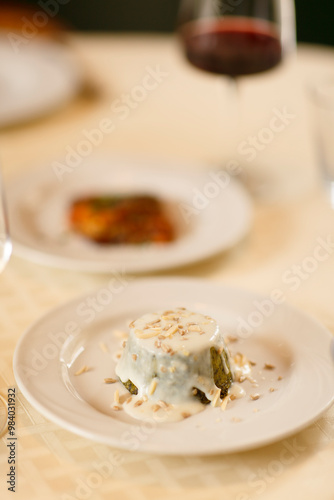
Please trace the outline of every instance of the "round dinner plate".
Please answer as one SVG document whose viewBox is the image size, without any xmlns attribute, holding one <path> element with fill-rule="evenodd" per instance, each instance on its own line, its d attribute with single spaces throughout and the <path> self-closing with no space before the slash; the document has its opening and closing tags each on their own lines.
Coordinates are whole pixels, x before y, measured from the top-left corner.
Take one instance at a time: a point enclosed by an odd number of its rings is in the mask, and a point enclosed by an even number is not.
<svg viewBox="0 0 334 500">
<path fill-rule="evenodd" d="M 156 454 L 183 455 L 228 453 L 258 447 L 286 437 L 304 428 L 320 416 L 334 400 L 334 382 L 333 338 L 327 330 L 313 319 L 284 304 L 277 305 L 268 298 L 245 291 L 195 279 L 169 278 L 133 279 L 129 282 L 120 275 L 115 275 L 104 287 L 55 309 L 39 320 L 24 334 L 16 348 L 14 359 L 14 372 L 18 386 L 30 403 L 47 418 L 68 430 L 90 439 L 119 448 Z M 124 412 L 113 410 L 113 394 L 117 388 L 122 398 L 127 392 L 120 383 L 106 384 L 103 379 L 115 377 L 115 362 L 129 321 L 145 313 L 182 306 L 212 316 L 225 331 L 231 355 L 240 352 L 253 362 L 252 379 L 242 382 L 246 393 L 243 398 L 229 402 L 225 411 L 220 408 L 205 407 L 204 411 L 180 422 L 174 423 L 145 422 L 133 419 Z M 84 365 L 88 370 L 80 374 Z"/>
<path fill-rule="evenodd" d="M 24 43 L 23 38 L 13 33 L 0 33 L 0 126 L 2 127 L 14 125 L 25 121 L 37 118 L 50 112 L 69 101 L 78 91 L 82 82 L 82 73 L 76 59 L 67 47 L 52 40 L 35 38 Z M 15 44 L 15 40 L 22 40 Z"/>
<path fill-rule="evenodd" d="M 251 227 L 252 207 L 248 194 L 239 182 L 222 172 L 195 173 L 179 164 L 140 161 L 114 157 L 92 155 L 84 160 L 77 168 L 58 177 L 51 164 L 39 172 L 21 177 L 8 186 L 7 193 L 13 252 L 20 256 L 44 265 L 81 271 L 106 273 L 117 270 L 136 273 L 152 271 L 186 265 L 211 256 L 236 244 L 247 234 Z M 81 195 L 110 194 L 150 194 L 162 200 L 177 233 L 175 241 L 163 244 L 131 245 L 101 245 L 88 241 L 68 229 L 68 212 L 71 202 Z"/>
</svg>

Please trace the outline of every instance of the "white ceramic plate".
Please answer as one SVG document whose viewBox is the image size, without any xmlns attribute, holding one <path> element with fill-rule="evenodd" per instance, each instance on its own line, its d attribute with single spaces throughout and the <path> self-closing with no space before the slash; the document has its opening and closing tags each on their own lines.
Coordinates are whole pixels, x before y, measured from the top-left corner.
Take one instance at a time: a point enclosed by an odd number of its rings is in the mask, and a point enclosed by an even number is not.
<svg viewBox="0 0 334 500">
<path fill-rule="evenodd" d="M 250 229 L 252 213 L 249 197 L 242 186 L 231 178 L 224 188 L 215 184 L 209 174 L 199 174 L 183 172 L 182 165 L 154 163 L 149 164 L 122 158 L 91 156 L 81 163 L 79 167 L 59 180 L 50 166 L 39 172 L 25 176 L 8 186 L 8 196 L 9 216 L 14 253 L 20 256 L 45 265 L 90 272 L 111 272 L 117 270 L 129 272 L 145 272 L 185 265 L 211 256 L 236 244 Z M 106 193 L 137 193 L 154 194 L 164 201 L 177 230 L 178 236 L 175 241 L 167 244 L 100 246 L 68 231 L 67 214 L 70 203 L 76 198 L 86 194 Z M 184 213 L 189 208 L 194 211 L 189 215 Z M 206 198 L 204 192 L 210 194 L 211 198 Z"/>
<path fill-rule="evenodd" d="M 48 418 L 63 427 L 82 436 L 120 448 L 160 454 L 210 454 L 234 452 L 260 446 L 288 436 L 302 429 L 321 415 L 334 400 L 334 353 L 332 335 L 313 319 L 285 305 L 271 307 L 268 299 L 245 291 L 221 286 L 199 280 L 172 278 L 154 279 L 136 279 L 129 283 L 112 280 L 103 288 L 62 306 L 43 317 L 26 332 L 17 346 L 14 358 L 14 370 L 17 383 L 23 394 L 35 408 Z M 248 380 L 243 383 L 247 396 L 229 403 L 225 412 L 218 408 L 206 407 L 204 411 L 179 423 L 149 424 L 131 418 L 123 411 L 115 411 L 111 408 L 115 388 L 125 395 L 126 391 L 119 383 L 106 385 L 103 378 L 114 377 L 115 353 L 123 340 L 114 332 L 120 329 L 124 331 L 126 322 L 146 312 L 178 306 L 211 315 L 219 322 L 228 334 L 239 332 L 239 341 L 230 344 L 231 352 L 240 351 L 256 363 L 253 374 L 259 385 L 256 389 Z M 239 326 L 250 316 L 254 322 L 256 315 L 259 326 L 252 331 Z M 85 364 L 91 369 L 81 375 L 73 375 Z M 263 369 L 265 363 L 271 363 L 276 367 L 271 370 Z M 250 395 L 260 393 L 260 399 L 252 401 Z M 258 313 L 265 306 L 266 317 Z M 102 349 L 101 345 L 107 346 L 108 352 Z"/>
<path fill-rule="evenodd" d="M 82 81 L 82 75 L 77 62 L 67 47 L 47 39 L 30 39 L 27 44 L 22 43 L 18 45 L 11 41 L 5 33 L 0 33 L 0 127 L 9 126 L 39 117 L 54 110 L 67 102 L 77 93 Z"/>
</svg>

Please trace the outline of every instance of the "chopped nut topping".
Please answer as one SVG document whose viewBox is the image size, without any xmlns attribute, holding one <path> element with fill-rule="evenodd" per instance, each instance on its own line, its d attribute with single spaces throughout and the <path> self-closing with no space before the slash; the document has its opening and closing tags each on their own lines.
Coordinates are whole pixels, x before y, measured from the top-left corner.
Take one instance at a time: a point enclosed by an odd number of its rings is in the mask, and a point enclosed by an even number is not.
<svg viewBox="0 0 334 500">
<path fill-rule="evenodd" d="M 114 394 L 114 402 L 117 404 L 121 403 L 120 402 L 119 396 L 119 392 L 117 389 Z"/>
<path fill-rule="evenodd" d="M 171 336 L 177 332 L 178 328 L 178 326 L 177 325 L 173 325 L 173 326 L 169 328 L 166 332 L 166 336 Z"/>
<path fill-rule="evenodd" d="M 153 379 L 150 385 L 148 392 L 149 396 L 153 395 L 156 389 L 157 385 L 157 379 Z"/>
<path fill-rule="evenodd" d="M 121 407 L 117 405 L 113 405 L 115 406 L 112 406 L 112 409 L 116 411 L 120 411 L 121 409 Z"/>
<path fill-rule="evenodd" d="M 188 327 L 188 331 L 191 332 L 200 332 L 202 331 L 200 327 L 197 325 L 191 325 Z"/>
<path fill-rule="evenodd" d="M 167 368 L 165 366 L 161 366 L 160 369 L 160 370 L 162 373 L 166 373 L 167 372 Z"/>
<path fill-rule="evenodd" d="M 155 320 L 149 323 L 147 323 L 147 326 L 152 327 L 150 326 L 158 325 L 156 324 L 161 323 L 161 319 L 156 319 L 158 320 Z"/>
<path fill-rule="evenodd" d="M 113 334 L 118 337 L 121 338 L 127 338 L 128 336 L 127 332 L 125 332 L 121 330 L 113 330 Z"/>
<path fill-rule="evenodd" d="M 171 347 L 166 344 L 162 344 L 161 347 L 163 351 L 163 352 L 168 353 L 169 353 L 173 352 Z"/>
<path fill-rule="evenodd" d="M 259 399 L 260 398 L 260 394 L 256 393 L 251 395 L 250 394 L 250 399 L 254 401 Z"/>
<path fill-rule="evenodd" d="M 91 368 L 90 368 L 86 365 L 83 366 L 73 374 L 76 376 L 78 376 L 91 370 Z"/>
<path fill-rule="evenodd" d="M 265 363 L 264 365 L 264 369 L 271 370 L 275 369 L 275 366 L 274 365 L 269 363 Z"/>
<path fill-rule="evenodd" d="M 269 389 L 269 392 L 274 392 L 276 389 L 272 387 Z"/>
<path fill-rule="evenodd" d="M 159 400 L 158 403 L 158 405 L 162 408 L 166 409 L 168 406 L 169 405 L 165 402 L 161 400 Z"/>
<path fill-rule="evenodd" d="M 107 347 L 105 343 L 101 342 L 100 341 L 99 346 L 102 351 L 107 353 L 108 352 L 109 352 Z"/>
<path fill-rule="evenodd" d="M 129 404 L 132 400 L 132 396 L 131 396 L 126 400 L 126 404 Z"/>
<path fill-rule="evenodd" d="M 238 341 L 238 337 L 231 335 L 227 335 L 226 337 L 225 335 L 225 340 L 227 344 L 229 343 L 233 343 Z"/>
<path fill-rule="evenodd" d="M 136 361 L 138 356 L 136 355 L 138 354 L 132 354 L 132 358 L 135 362 Z"/>
<path fill-rule="evenodd" d="M 127 344 L 127 341 L 124 340 L 122 343 L 122 347 L 125 348 Z"/>
<path fill-rule="evenodd" d="M 215 391 L 213 399 L 211 403 L 213 407 L 219 406 L 218 405 L 218 404 L 220 397 L 221 393 L 221 389 L 217 388 Z"/>
<path fill-rule="evenodd" d="M 278 376 L 277 380 L 280 381 L 284 378 L 282 376 Z"/>
<path fill-rule="evenodd" d="M 137 407 L 142 405 L 143 403 L 143 401 L 142 400 L 138 400 L 134 403 L 134 407 Z"/>
<path fill-rule="evenodd" d="M 105 378 L 104 381 L 104 383 L 109 384 L 113 384 L 117 382 L 117 379 L 111 378 Z"/>
<path fill-rule="evenodd" d="M 145 327 L 143 331 L 139 330 L 135 330 L 135 334 L 137 338 L 142 339 L 146 339 L 154 337 L 158 335 L 161 331 L 161 329 L 160 328 L 156 330 L 150 329 L 146 332 L 145 331 L 144 333 Z"/>
<path fill-rule="evenodd" d="M 170 372 L 173 373 L 176 371 L 176 367 L 174 366 L 170 366 L 169 369 Z"/>
<path fill-rule="evenodd" d="M 192 391 L 192 395 L 196 396 L 198 393 L 198 391 L 195 387 Z"/>
<path fill-rule="evenodd" d="M 157 404 L 153 405 L 152 408 L 153 412 L 156 412 L 160 410 L 161 408 L 161 406 Z"/>
<path fill-rule="evenodd" d="M 229 395 L 228 397 L 227 395 L 222 401 L 220 407 L 222 411 L 225 411 L 228 403 L 230 399 Z"/>
<path fill-rule="evenodd" d="M 190 417 L 191 415 L 190 413 L 186 412 L 182 412 L 181 414 L 184 419 L 186 419 Z"/>
</svg>

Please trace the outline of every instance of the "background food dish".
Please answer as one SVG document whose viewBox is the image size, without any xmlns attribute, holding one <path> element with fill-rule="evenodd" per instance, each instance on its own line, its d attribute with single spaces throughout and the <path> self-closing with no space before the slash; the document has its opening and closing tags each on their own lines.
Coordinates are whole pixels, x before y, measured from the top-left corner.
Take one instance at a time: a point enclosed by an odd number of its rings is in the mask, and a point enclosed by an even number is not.
<svg viewBox="0 0 334 500">
<path fill-rule="evenodd" d="M 8 186 L 8 204 L 14 253 L 39 263 L 60 268 L 105 273 L 120 269 L 127 272 L 142 272 L 175 267 L 201 260 L 232 247 L 246 235 L 251 227 L 252 211 L 250 198 L 239 182 L 226 175 L 226 186 L 220 187 L 216 180 L 214 196 L 209 199 L 205 194 L 206 187 L 213 184 L 211 173 L 205 174 L 182 172 L 182 164 L 177 165 L 178 171 L 168 163 L 131 160 L 107 155 L 102 157 L 93 156 L 83 162 L 78 169 L 67 175 L 66 182 L 61 183 L 51 169 L 38 172 L 34 175 L 25 176 Z M 143 191 L 158 197 L 166 206 L 166 212 L 175 228 L 176 236 L 174 241 L 165 245 L 119 246 L 98 246 L 70 232 L 68 226 L 68 211 L 73 200 L 88 193 L 142 193 Z"/>
</svg>

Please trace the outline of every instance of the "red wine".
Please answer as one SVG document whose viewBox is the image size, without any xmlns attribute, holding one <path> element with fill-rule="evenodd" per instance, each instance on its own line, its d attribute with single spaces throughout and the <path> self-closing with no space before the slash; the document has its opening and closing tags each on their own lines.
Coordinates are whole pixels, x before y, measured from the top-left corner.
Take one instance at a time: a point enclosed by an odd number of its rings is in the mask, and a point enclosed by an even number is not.
<svg viewBox="0 0 334 500">
<path fill-rule="evenodd" d="M 190 23 L 184 27 L 181 33 L 187 57 L 190 63 L 203 70 L 215 73 L 229 75 L 234 77 L 262 72 L 273 68 L 281 61 L 282 51 L 278 33 L 270 23 L 253 19 L 232 17 L 215 20 L 206 20 Z"/>
</svg>

